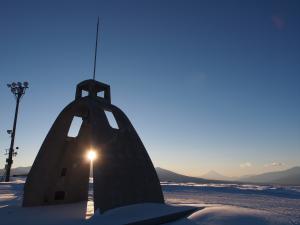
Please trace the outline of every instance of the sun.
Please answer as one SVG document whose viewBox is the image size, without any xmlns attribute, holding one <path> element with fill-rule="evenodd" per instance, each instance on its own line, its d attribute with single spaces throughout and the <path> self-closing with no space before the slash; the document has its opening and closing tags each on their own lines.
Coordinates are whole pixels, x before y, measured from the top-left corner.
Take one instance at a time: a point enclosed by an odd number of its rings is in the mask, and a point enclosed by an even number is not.
<svg viewBox="0 0 300 225">
<path fill-rule="evenodd" d="M 97 155 L 95 151 L 94 150 L 90 150 L 86 153 L 88 154 L 86 155 L 88 160 L 92 161 L 97 158 Z"/>
</svg>

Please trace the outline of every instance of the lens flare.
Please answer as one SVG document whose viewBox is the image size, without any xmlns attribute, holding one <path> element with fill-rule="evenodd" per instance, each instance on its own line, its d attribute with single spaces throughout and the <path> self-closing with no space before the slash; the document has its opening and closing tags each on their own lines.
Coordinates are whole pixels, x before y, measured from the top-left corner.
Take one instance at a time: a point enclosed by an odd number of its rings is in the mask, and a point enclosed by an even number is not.
<svg viewBox="0 0 300 225">
<path fill-rule="evenodd" d="M 87 159 L 91 161 L 94 161 L 92 160 L 96 159 L 97 155 L 95 151 L 93 150 L 89 150 L 87 153 Z"/>
</svg>

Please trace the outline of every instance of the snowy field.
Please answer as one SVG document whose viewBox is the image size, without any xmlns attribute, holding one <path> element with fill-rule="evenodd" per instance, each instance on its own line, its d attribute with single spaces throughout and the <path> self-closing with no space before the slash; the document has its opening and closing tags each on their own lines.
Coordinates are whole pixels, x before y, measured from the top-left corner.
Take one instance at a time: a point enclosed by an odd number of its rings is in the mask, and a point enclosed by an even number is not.
<svg viewBox="0 0 300 225">
<path fill-rule="evenodd" d="M 189 217 L 167 225 L 251 225 L 291 225 L 296 224 L 300 225 L 300 187 L 287 187 L 265 186 L 226 184 L 203 184 L 199 185 L 195 184 L 162 183 L 165 199 L 168 204 L 179 205 L 187 205 L 200 207 L 204 207 Z M 92 190 L 89 194 L 89 201 L 82 203 L 42 207 L 24 208 L 21 207 L 24 180 L 18 179 L 9 183 L 0 183 L 0 225 L 17 224 L 97 224 L 110 225 L 127 224 L 133 219 L 150 213 L 160 213 L 164 210 L 169 210 L 153 204 L 131 206 L 109 211 L 101 215 L 97 214 L 93 215 Z"/>
<path fill-rule="evenodd" d="M 267 186 L 228 184 L 194 184 L 162 183 L 164 195 L 168 203 L 177 204 L 185 204 L 206 206 L 210 205 L 213 209 L 217 205 L 235 208 L 237 207 L 252 210 L 258 210 L 262 213 L 272 214 L 281 219 L 286 219 L 290 222 L 287 224 L 300 224 L 300 187 L 293 187 Z M 261 225 L 265 223 L 257 223 Z"/>
</svg>

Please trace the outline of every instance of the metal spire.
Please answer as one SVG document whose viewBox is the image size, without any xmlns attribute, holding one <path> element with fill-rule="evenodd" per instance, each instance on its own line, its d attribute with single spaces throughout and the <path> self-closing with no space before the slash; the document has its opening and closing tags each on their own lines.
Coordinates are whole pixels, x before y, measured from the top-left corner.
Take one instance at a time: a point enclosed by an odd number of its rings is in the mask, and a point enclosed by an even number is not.
<svg viewBox="0 0 300 225">
<path fill-rule="evenodd" d="M 99 21 L 99 17 L 98 15 L 97 25 L 96 40 L 95 50 L 94 61 L 94 65 L 93 76 L 93 80 L 95 80 L 96 65 L 97 54 L 98 42 L 98 35 Z"/>
</svg>

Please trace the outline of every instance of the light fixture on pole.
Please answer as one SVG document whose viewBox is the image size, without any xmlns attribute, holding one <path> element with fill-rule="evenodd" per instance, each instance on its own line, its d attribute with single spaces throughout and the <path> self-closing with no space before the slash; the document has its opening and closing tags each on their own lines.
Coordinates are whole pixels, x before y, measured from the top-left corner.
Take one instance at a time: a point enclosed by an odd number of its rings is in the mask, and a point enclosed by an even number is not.
<svg viewBox="0 0 300 225">
<path fill-rule="evenodd" d="M 14 141 L 15 137 L 17 120 L 19 105 L 21 99 L 25 92 L 28 87 L 28 82 L 22 82 L 24 83 L 18 82 L 16 83 L 14 82 L 10 84 L 7 84 L 7 87 L 10 88 L 11 92 L 12 92 L 16 99 L 16 105 L 14 118 L 13 129 L 7 131 L 8 133 L 11 137 L 11 142 L 9 150 L 8 157 L 6 160 L 6 164 L 5 168 L 6 172 L 5 176 L 5 180 L 7 183 L 10 179 L 10 177 L 11 167 L 13 163 L 12 157 L 16 155 L 16 153 L 14 150 Z"/>
</svg>

